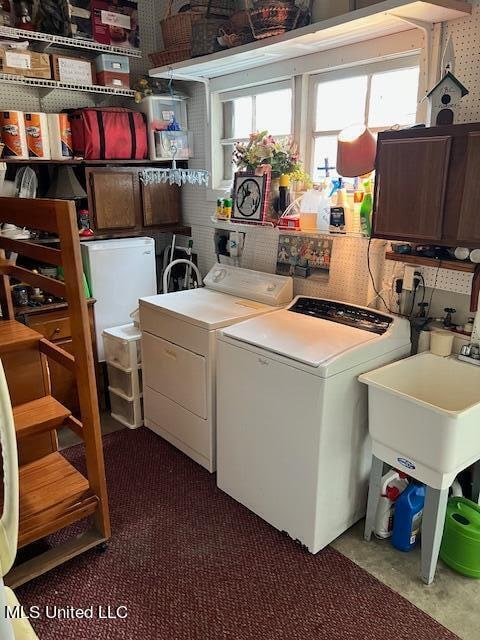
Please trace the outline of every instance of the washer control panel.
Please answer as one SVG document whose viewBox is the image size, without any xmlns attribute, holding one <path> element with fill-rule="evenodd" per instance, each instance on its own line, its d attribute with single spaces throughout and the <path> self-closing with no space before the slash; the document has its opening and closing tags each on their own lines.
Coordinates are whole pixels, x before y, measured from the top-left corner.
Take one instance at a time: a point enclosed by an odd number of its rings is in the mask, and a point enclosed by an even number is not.
<svg viewBox="0 0 480 640">
<path fill-rule="evenodd" d="M 381 335 L 385 333 L 389 328 L 393 321 L 393 317 L 385 315 L 375 311 L 339 302 L 313 298 L 301 297 L 290 307 L 289 311 L 327 320 L 346 325 Z"/>
</svg>

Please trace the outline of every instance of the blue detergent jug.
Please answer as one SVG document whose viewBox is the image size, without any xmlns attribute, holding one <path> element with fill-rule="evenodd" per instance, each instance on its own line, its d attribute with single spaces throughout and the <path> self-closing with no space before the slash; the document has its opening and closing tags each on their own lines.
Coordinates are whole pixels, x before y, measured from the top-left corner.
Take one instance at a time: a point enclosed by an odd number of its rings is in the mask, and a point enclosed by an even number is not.
<svg viewBox="0 0 480 640">
<path fill-rule="evenodd" d="M 393 546 L 401 551 L 408 552 L 415 546 L 420 531 L 425 498 L 426 488 L 423 484 L 412 482 L 402 493 L 396 501 L 394 517 L 392 541 Z"/>
</svg>

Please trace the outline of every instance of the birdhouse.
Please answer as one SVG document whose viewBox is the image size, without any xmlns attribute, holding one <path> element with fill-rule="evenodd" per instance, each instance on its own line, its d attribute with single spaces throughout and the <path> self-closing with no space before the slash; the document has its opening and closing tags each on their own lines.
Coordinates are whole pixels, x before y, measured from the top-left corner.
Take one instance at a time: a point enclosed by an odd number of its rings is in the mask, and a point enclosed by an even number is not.
<svg viewBox="0 0 480 640">
<path fill-rule="evenodd" d="M 440 82 L 426 95 L 429 103 L 427 122 L 427 126 L 432 126 L 449 125 L 454 123 L 458 114 L 458 107 L 461 100 L 469 92 L 457 79 L 451 72 L 447 72 Z"/>
</svg>

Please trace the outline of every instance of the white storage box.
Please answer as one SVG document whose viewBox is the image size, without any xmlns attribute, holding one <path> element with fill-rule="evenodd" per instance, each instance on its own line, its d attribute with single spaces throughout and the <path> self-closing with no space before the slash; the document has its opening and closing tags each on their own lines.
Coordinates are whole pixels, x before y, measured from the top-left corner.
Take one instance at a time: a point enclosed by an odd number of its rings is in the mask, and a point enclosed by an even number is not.
<svg viewBox="0 0 480 640">
<path fill-rule="evenodd" d="M 141 363 L 141 331 L 132 323 L 104 330 L 103 335 L 105 354 L 105 358 L 108 363 L 118 365 L 126 371 L 130 371 L 138 368 Z"/>
<path fill-rule="evenodd" d="M 108 380 L 109 390 L 113 391 L 133 400 L 135 398 L 140 397 L 142 388 L 142 373 L 141 369 L 135 369 L 127 371 L 113 364 L 107 364 L 108 374 Z"/>
<path fill-rule="evenodd" d="M 134 429 L 141 427 L 143 424 L 143 409 L 141 397 L 133 398 L 135 399 L 128 398 L 110 388 L 111 416 L 129 428 Z"/>
<path fill-rule="evenodd" d="M 163 158 L 157 154 L 156 135 L 156 131 L 166 130 L 174 115 L 178 122 L 182 132 L 187 132 L 187 117 L 186 96 L 174 95 L 173 98 L 169 95 L 153 95 L 144 98 L 138 107 L 140 111 L 146 114 L 148 125 L 148 132 L 149 152 L 150 160 L 169 159 L 169 156 Z M 159 147 L 158 152 L 162 153 L 162 148 Z"/>
</svg>

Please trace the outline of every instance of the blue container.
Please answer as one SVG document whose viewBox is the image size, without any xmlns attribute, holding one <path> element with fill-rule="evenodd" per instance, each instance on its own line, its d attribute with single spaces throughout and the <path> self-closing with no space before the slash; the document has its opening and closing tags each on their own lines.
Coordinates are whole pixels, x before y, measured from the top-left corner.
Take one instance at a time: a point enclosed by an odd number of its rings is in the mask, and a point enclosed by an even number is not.
<svg viewBox="0 0 480 640">
<path fill-rule="evenodd" d="M 414 482 L 411 482 L 398 498 L 395 504 L 395 506 L 392 541 L 393 546 L 401 551 L 407 552 L 411 550 L 416 544 L 420 531 L 425 498 L 426 489 L 425 485 Z"/>
</svg>

